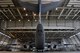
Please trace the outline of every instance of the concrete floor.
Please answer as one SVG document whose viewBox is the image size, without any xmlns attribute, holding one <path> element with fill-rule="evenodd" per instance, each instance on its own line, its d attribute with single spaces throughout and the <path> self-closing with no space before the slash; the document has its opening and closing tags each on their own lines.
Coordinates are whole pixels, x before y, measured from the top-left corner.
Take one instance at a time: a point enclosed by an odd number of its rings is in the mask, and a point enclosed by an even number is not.
<svg viewBox="0 0 80 53">
<path fill-rule="evenodd" d="M 77 52 L 78 51 L 74 52 L 12 52 L 2 51 L 4 52 L 0 51 L 0 53 L 80 53 L 79 51 Z"/>
</svg>

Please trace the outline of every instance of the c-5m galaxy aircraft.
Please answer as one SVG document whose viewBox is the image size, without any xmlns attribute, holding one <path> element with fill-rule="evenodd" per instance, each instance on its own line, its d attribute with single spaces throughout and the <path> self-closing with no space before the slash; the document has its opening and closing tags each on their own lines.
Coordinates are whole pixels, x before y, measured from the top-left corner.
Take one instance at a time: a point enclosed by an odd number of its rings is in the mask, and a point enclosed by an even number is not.
<svg viewBox="0 0 80 53">
<path fill-rule="evenodd" d="M 45 44 L 45 35 L 43 25 L 41 23 L 41 14 L 43 14 L 50 10 L 54 9 L 59 6 L 63 6 L 61 5 L 66 2 L 63 2 L 66 0 L 12 0 L 13 4 L 14 2 L 15 7 L 21 7 L 29 9 L 33 11 L 34 12 L 39 14 L 39 22 L 36 29 L 35 42 L 36 51 L 40 50 L 44 50 Z"/>
</svg>

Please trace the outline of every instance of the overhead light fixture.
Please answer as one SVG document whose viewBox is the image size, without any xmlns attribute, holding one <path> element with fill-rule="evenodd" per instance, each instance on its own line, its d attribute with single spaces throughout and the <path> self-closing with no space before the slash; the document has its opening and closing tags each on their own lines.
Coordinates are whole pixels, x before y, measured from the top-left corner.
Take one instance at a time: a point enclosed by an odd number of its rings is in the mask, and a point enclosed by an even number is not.
<svg viewBox="0 0 80 53">
<path fill-rule="evenodd" d="M 36 14 L 33 15 L 36 16 Z"/>
<path fill-rule="evenodd" d="M 58 10 L 58 8 L 55 9 Z"/>
<path fill-rule="evenodd" d="M 36 19 L 35 22 L 37 21 Z"/>
<path fill-rule="evenodd" d="M 22 20 L 17 20 L 20 22 Z"/>
<path fill-rule="evenodd" d="M 28 16 L 28 14 L 25 15 Z"/>
<path fill-rule="evenodd" d="M 26 10 L 26 8 L 22 8 L 25 10 Z"/>
<path fill-rule="evenodd" d="M 28 22 L 30 21 L 29 19 Z"/>
<path fill-rule="evenodd" d="M 8 20 L 11 22 L 13 20 Z"/>
</svg>

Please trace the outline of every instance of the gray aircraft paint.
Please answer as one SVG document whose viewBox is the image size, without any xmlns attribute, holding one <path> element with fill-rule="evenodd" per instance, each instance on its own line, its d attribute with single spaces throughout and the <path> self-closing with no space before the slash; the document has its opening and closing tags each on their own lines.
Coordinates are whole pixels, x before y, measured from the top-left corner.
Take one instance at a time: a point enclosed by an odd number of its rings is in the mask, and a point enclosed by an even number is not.
<svg viewBox="0 0 80 53">
<path fill-rule="evenodd" d="M 43 26 L 41 23 L 41 14 L 42 8 L 41 10 L 42 3 L 41 5 L 41 0 L 38 0 L 38 5 L 39 17 L 39 22 L 37 26 L 35 38 L 35 45 L 37 50 L 44 50 L 45 44 L 45 35 L 44 31 Z"/>
<path fill-rule="evenodd" d="M 45 35 L 43 27 L 41 23 L 37 25 L 36 33 L 35 38 L 35 43 L 36 49 L 41 50 L 42 49 L 43 51 L 45 44 L 44 45 L 45 41 Z"/>
</svg>

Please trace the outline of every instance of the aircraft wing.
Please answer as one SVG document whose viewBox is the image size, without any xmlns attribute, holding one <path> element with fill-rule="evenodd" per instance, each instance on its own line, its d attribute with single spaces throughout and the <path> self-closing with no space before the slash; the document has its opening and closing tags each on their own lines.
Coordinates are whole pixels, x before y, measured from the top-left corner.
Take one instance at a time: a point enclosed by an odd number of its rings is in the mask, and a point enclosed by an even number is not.
<svg viewBox="0 0 80 53">
<path fill-rule="evenodd" d="M 39 5 L 38 7 L 39 4 L 35 4 L 27 2 L 24 2 L 20 0 L 12 0 L 12 1 L 16 7 L 21 7 L 26 8 L 33 11 L 37 13 L 39 13 Z M 41 10 L 42 13 L 45 13 L 50 10 L 54 9 L 59 6 L 63 6 L 61 5 L 66 2 L 63 2 L 66 0 L 60 0 L 60 1 L 48 3 L 46 4 L 41 4 L 42 5 Z"/>
</svg>

